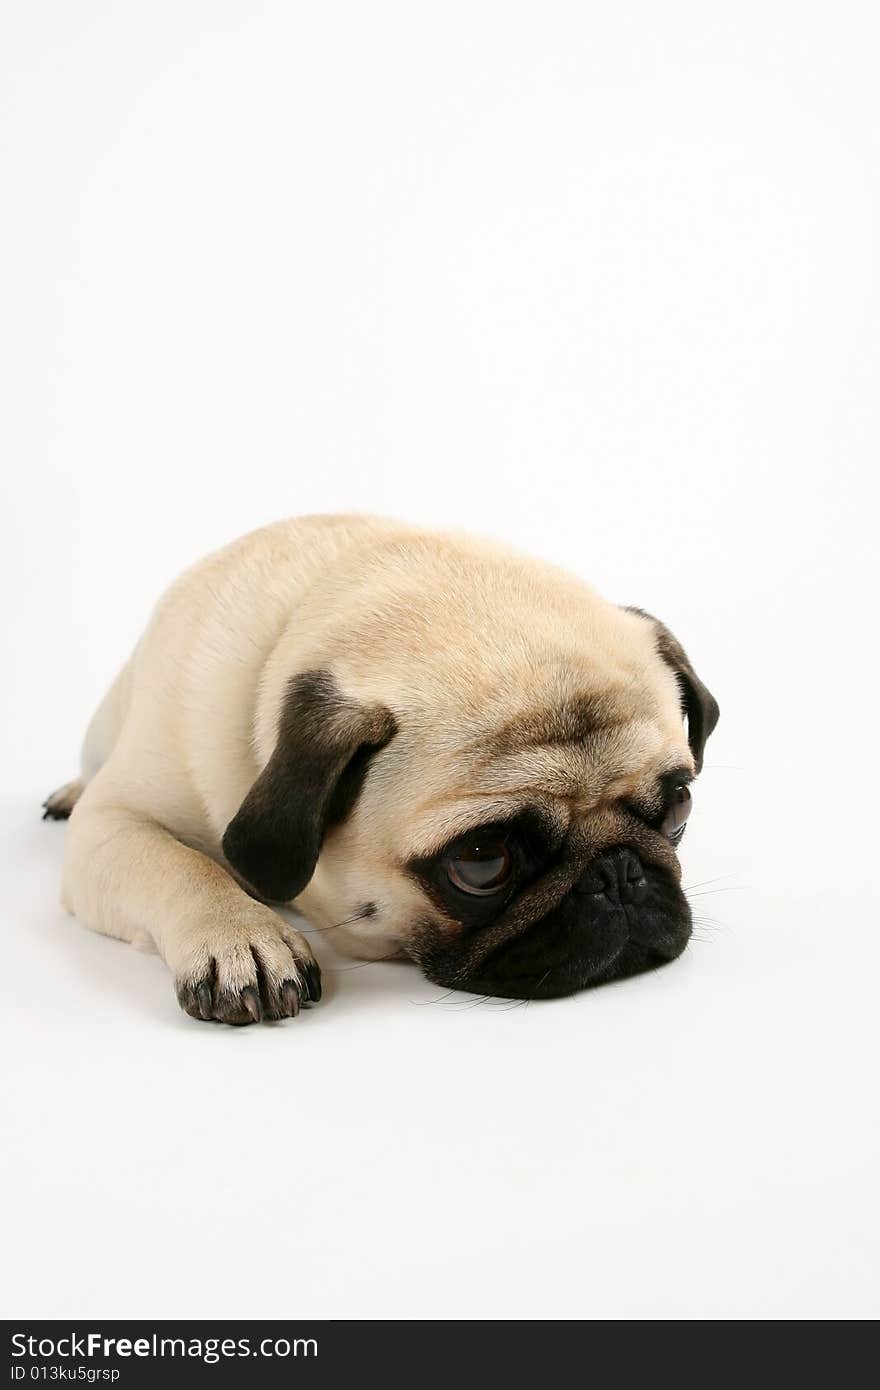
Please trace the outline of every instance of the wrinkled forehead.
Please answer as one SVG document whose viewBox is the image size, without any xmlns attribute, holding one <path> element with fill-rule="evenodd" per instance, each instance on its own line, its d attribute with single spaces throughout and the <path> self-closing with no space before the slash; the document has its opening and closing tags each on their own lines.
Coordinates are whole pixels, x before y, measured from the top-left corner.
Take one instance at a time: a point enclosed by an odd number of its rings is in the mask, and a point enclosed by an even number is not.
<svg viewBox="0 0 880 1390">
<path fill-rule="evenodd" d="M 446 749 L 441 775 L 423 780 L 421 795 L 412 809 L 410 823 L 419 853 L 430 853 L 473 826 L 506 820 L 525 810 L 536 811 L 562 834 L 572 821 L 616 802 L 636 799 L 649 800 L 657 791 L 661 777 L 677 769 L 694 769 L 677 700 L 667 709 L 661 704 L 640 713 L 622 713 L 612 700 L 584 701 L 531 712 L 455 750 Z"/>
<path fill-rule="evenodd" d="M 655 781 L 661 773 L 690 760 L 686 742 L 673 746 L 660 728 L 651 720 L 633 720 L 613 728 L 594 732 L 579 741 L 562 743 L 535 742 L 516 750 L 489 752 L 477 772 L 486 793 L 510 794 L 522 789 L 572 803 L 573 809 L 588 809 L 601 801 L 631 794 L 641 789 L 646 781 Z"/>
</svg>

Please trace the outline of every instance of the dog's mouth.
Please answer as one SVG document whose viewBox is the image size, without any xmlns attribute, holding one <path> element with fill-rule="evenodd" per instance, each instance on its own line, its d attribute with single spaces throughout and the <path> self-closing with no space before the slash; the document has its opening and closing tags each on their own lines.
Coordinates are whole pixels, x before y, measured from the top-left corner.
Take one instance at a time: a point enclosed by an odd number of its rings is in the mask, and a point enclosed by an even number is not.
<svg viewBox="0 0 880 1390">
<path fill-rule="evenodd" d="M 683 895 L 678 892 L 675 904 L 647 905 L 638 909 L 621 905 L 591 904 L 585 912 L 582 898 L 572 893 L 556 910 L 513 939 L 496 947 L 473 970 L 461 972 L 461 963 L 447 954 L 422 961 L 427 975 L 435 984 L 479 994 L 515 999 L 545 999 L 565 996 L 582 990 L 654 970 L 676 959 L 685 949 L 691 934 L 691 914 Z"/>
</svg>

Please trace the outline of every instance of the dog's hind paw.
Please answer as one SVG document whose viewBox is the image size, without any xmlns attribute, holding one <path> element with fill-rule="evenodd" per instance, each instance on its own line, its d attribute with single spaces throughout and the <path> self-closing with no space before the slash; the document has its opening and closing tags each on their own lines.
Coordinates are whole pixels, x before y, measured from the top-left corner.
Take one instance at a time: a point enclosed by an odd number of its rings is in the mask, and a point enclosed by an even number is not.
<svg viewBox="0 0 880 1390">
<path fill-rule="evenodd" d="M 43 804 L 43 819 L 63 820 L 69 817 L 73 808 L 84 790 L 84 782 L 80 779 L 75 779 L 61 787 L 47 797 Z"/>
</svg>

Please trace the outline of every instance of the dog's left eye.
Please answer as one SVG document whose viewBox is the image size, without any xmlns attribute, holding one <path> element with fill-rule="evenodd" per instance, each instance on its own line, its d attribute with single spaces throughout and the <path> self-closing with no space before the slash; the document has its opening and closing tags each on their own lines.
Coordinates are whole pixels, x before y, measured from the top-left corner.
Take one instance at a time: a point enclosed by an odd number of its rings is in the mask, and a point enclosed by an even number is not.
<svg viewBox="0 0 880 1390">
<path fill-rule="evenodd" d="M 499 836 L 491 836 L 456 845 L 446 860 L 446 868 L 449 879 L 456 888 L 471 895 L 486 895 L 498 892 L 508 883 L 513 867 L 513 855 L 507 840 Z"/>
<path fill-rule="evenodd" d="M 680 784 L 673 789 L 672 798 L 660 827 L 661 832 L 674 843 L 678 843 L 684 833 L 685 825 L 692 808 L 692 799 L 689 787 L 685 784 Z"/>
</svg>

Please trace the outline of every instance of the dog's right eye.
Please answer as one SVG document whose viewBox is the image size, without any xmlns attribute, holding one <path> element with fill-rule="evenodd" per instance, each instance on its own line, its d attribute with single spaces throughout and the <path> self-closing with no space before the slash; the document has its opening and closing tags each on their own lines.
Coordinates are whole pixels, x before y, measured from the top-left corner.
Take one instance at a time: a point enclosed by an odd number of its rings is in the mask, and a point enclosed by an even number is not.
<svg viewBox="0 0 880 1390">
<path fill-rule="evenodd" d="M 478 838 L 456 845 L 446 859 L 446 870 L 450 882 L 462 892 L 479 896 L 492 894 L 501 890 L 508 883 L 513 867 L 513 856 L 507 839 L 498 835 L 485 838 Z"/>
</svg>

